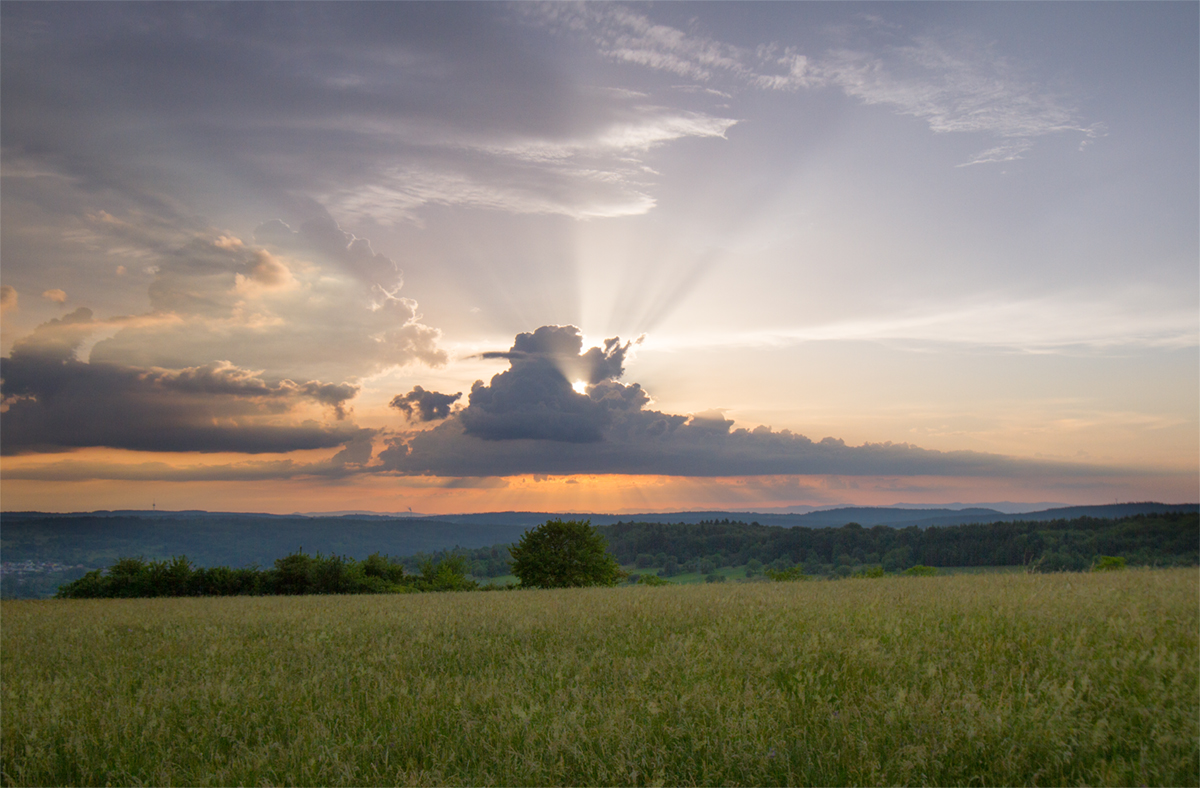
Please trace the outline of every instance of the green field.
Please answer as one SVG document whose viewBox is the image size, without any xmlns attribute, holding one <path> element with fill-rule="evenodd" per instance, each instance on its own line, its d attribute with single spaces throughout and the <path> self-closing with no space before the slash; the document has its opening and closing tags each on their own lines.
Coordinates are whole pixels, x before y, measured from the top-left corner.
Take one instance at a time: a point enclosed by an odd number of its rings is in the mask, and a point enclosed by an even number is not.
<svg viewBox="0 0 1200 788">
<path fill-rule="evenodd" d="M 1200 580 L 1195 569 L 1045 575 L 997 574 L 784 583 L 729 583 L 663 587 L 328 597 L 11 601 L 0 604 L 0 774 L 5 785 L 706 784 L 1196 785 L 1200 780 Z"/>
</svg>

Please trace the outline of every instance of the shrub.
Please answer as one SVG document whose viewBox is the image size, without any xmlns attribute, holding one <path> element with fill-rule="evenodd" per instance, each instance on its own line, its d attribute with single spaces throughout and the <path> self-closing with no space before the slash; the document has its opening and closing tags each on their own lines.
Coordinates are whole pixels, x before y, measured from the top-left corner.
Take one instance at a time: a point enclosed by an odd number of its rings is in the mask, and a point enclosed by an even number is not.
<svg viewBox="0 0 1200 788">
<path fill-rule="evenodd" d="M 1126 559 L 1123 557 L 1109 556 L 1098 556 L 1091 568 L 1092 572 L 1103 571 L 1118 571 L 1126 568 Z"/>
<path fill-rule="evenodd" d="M 779 570 L 773 569 L 768 569 L 765 573 L 767 577 L 773 581 L 791 581 L 808 580 L 809 578 L 803 571 L 802 566 L 797 566 L 786 569 Z"/>
<path fill-rule="evenodd" d="M 659 586 L 673 585 L 675 584 L 656 575 L 650 574 L 641 575 L 636 582 L 640 585 Z"/>
<path fill-rule="evenodd" d="M 478 583 L 467 577 L 467 564 L 466 559 L 460 556 L 449 556 L 437 563 L 427 559 L 422 565 L 420 577 L 416 579 L 416 588 L 421 591 L 452 591 L 473 590 L 478 588 Z"/>
<path fill-rule="evenodd" d="M 932 576 L 937 575 L 937 569 L 934 567 L 923 565 L 915 565 L 904 571 L 903 574 L 909 576 Z"/>
</svg>

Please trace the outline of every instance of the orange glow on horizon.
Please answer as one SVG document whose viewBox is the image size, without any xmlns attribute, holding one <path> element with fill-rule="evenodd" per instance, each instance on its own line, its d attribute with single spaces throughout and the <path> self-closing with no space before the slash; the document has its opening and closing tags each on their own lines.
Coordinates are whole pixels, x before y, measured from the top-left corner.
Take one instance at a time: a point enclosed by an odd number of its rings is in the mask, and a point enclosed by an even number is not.
<svg viewBox="0 0 1200 788">
<path fill-rule="evenodd" d="M 461 479 L 360 475 L 339 479 L 312 478 L 253 481 L 38 480 L 5 478 L 2 483 L 4 511 L 79 511 L 157 508 L 162 511 L 191 509 L 275 513 L 360 511 L 390 513 L 448 514 L 511 511 L 626 514 L 698 510 L 755 511 L 797 506 L 925 504 L 1053 501 L 1068 504 L 1090 504 L 1116 501 L 1151 500 L 1176 503 L 1196 501 L 1195 478 L 1187 474 L 1163 475 L 1152 477 L 1112 477 L 1080 479 L 1010 479 L 996 478 L 791 476 L 696 478 L 622 475 L 530 476 Z"/>
</svg>

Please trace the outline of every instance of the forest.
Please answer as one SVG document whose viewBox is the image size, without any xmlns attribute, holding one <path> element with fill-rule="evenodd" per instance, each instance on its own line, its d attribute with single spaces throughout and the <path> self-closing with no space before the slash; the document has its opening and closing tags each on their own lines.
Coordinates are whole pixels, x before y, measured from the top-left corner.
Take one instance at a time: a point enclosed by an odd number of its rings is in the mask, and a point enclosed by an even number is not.
<svg viewBox="0 0 1200 788">
<path fill-rule="evenodd" d="M 917 565 L 947 567 L 1024 566 L 1037 571 L 1082 571 L 1103 555 L 1124 557 L 1131 566 L 1190 566 L 1200 564 L 1200 515 L 1193 512 L 1174 512 L 1109 519 L 1083 517 L 1067 520 L 1001 522 L 925 528 L 876 526 L 867 529 L 853 522 L 838 528 L 779 527 L 722 519 L 693 524 L 668 524 L 648 522 L 621 522 L 596 529 L 608 540 L 608 548 L 621 564 L 643 569 L 656 568 L 663 577 L 727 566 L 740 566 L 755 562 L 778 570 L 799 566 L 809 575 L 852 574 L 859 566 L 881 566 L 886 572 L 898 572 Z M 507 556 L 503 547 L 454 551 L 468 561 L 473 575 L 484 577 L 502 575 Z"/>
</svg>

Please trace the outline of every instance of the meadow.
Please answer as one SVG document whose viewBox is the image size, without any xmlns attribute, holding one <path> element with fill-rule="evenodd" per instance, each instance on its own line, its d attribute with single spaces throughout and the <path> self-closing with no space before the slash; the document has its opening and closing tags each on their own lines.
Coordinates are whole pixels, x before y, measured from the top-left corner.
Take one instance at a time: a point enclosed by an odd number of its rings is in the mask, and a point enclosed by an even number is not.
<svg viewBox="0 0 1200 788">
<path fill-rule="evenodd" d="M 1200 780 L 1200 576 L 1193 568 L 1081 574 L 1008 574 L 403 595 L 11 601 L 0 603 L 0 775 L 5 785 L 550 785 L 848 785 L 1196 785 Z"/>
</svg>

